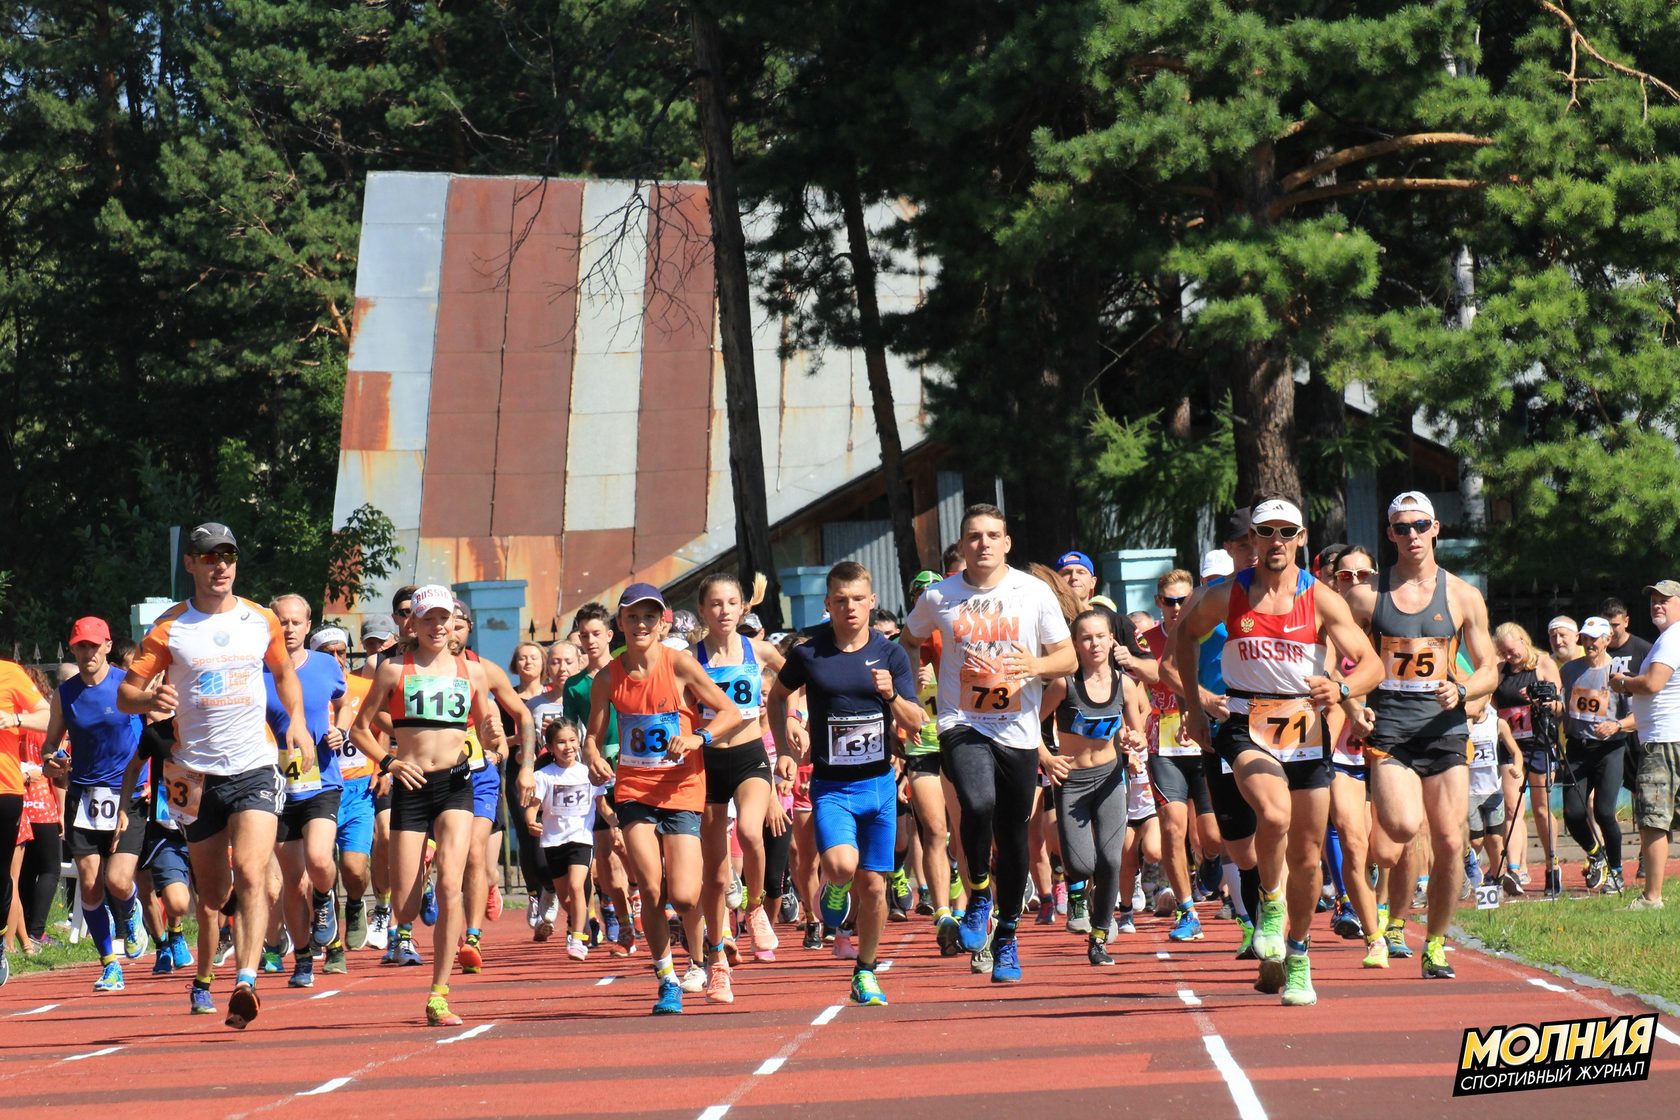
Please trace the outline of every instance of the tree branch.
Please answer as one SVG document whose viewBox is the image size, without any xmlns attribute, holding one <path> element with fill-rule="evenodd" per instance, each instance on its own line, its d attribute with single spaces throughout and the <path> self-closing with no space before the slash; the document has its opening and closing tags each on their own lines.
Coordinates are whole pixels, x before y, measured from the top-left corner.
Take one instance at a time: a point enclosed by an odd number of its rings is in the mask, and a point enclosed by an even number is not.
<svg viewBox="0 0 1680 1120">
<path fill-rule="evenodd" d="M 1439 145 L 1490 146 L 1494 141 L 1489 137 L 1465 133 L 1416 133 L 1347 148 L 1333 153 L 1282 178 L 1278 184 L 1285 193 L 1292 191 L 1317 178 L 1351 163 L 1376 158 L 1419 147 Z"/>
<path fill-rule="evenodd" d="M 1478 190 L 1488 185 L 1486 180 L 1409 177 L 1392 177 L 1360 180 L 1298 191 L 1278 199 L 1268 209 L 1268 216 L 1275 220 L 1294 207 L 1313 201 L 1368 193 L 1374 191 L 1457 191 Z"/>
<path fill-rule="evenodd" d="M 1570 69 L 1563 75 L 1571 88 L 1570 106 L 1578 105 L 1577 88 L 1590 80 L 1578 78 L 1578 51 L 1583 50 L 1594 59 L 1618 73 L 1638 80 L 1647 98 L 1645 107 L 1648 115 L 1648 86 L 1654 86 L 1676 101 L 1680 101 L 1680 90 L 1646 72 L 1608 58 L 1582 33 L 1571 14 L 1550 0 L 1539 0 L 1539 6 L 1562 22 L 1569 32 L 1571 56 Z"/>
</svg>

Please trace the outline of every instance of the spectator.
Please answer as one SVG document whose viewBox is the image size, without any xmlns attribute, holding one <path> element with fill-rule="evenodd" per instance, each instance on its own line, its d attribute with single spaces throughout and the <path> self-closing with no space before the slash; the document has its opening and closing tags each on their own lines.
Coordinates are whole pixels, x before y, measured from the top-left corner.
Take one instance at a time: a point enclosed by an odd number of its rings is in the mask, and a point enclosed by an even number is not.
<svg viewBox="0 0 1680 1120">
<path fill-rule="evenodd" d="M 1680 582 L 1667 578 L 1646 587 L 1652 619 L 1660 635 L 1642 661 L 1638 675 L 1613 674 L 1610 679 L 1611 690 L 1631 697 L 1638 735 L 1635 787 L 1635 820 L 1639 827 L 1643 864 L 1646 870 L 1644 892 L 1630 903 L 1630 910 L 1662 909 L 1663 882 L 1671 832 L 1680 822 L 1676 786 L 1680 779 L 1680 680 L 1674 673 L 1680 662 L 1680 629 L 1670 625 L 1680 619 Z"/>
</svg>

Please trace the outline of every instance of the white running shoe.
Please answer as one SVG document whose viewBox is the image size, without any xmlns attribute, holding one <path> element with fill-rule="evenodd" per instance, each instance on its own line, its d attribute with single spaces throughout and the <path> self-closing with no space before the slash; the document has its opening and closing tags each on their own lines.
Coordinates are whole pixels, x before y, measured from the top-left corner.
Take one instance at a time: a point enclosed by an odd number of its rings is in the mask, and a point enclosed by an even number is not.
<svg viewBox="0 0 1680 1120">
<path fill-rule="evenodd" d="M 1167 917 L 1173 914 L 1177 905 L 1177 897 L 1171 886 L 1163 886 L 1156 895 L 1154 903 L 1154 914 L 1158 917 Z"/>
<path fill-rule="evenodd" d="M 709 978 L 708 970 L 702 965 L 697 962 L 691 960 L 680 982 L 681 989 L 686 993 L 695 994 L 704 991 L 707 986 Z"/>
<path fill-rule="evenodd" d="M 544 906 L 543 915 L 543 920 L 552 924 L 558 920 L 560 904 L 557 895 L 551 890 L 546 890 L 542 892 Z"/>
<path fill-rule="evenodd" d="M 388 946 L 389 940 L 390 908 L 381 905 L 373 908 L 368 920 L 366 945 L 377 950 L 385 950 Z"/>
<path fill-rule="evenodd" d="M 529 928 L 534 930 L 542 923 L 545 905 L 538 897 L 532 896 L 527 899 L 527 920 Z M 544 890 L 543 894 L 550 893 Z"/>
<path fill-rule="evenodd" d="M 732 912 L 740 910 L 744 901 L 744 884 L 739 876 L 734 876 L 725 892 L 726 909 Z"/>
<path fill-rule="evenodd" d="M 832 947 L 832 951 L 835 957 L 842 960 L 857 960 L 859 955 L 857 947 L 850 932 L 843 929 L 837 933 Z"/>
<path fill-rule="evenodd" d="M 583 938 L 568 934 L 567 943 L 567 955 L 572 959 L 578 961 L 586 961 L 589 951 L 588 944 Z"/>
</svg>

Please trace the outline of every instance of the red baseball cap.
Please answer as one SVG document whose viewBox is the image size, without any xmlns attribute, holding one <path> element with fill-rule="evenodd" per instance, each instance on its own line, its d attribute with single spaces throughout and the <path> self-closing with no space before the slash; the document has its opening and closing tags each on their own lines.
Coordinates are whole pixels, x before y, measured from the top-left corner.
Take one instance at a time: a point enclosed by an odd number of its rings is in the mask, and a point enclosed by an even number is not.
<svg viewBox="0 0 1680 1120">
<path fill-rule="evenodd" d="M 82 642 L 104 643 L 111 640 L 111 633 L 108 625 L 102 618 L 87 616 L 75 621 L 67 644 L 73 645 Z"/>
</svg>

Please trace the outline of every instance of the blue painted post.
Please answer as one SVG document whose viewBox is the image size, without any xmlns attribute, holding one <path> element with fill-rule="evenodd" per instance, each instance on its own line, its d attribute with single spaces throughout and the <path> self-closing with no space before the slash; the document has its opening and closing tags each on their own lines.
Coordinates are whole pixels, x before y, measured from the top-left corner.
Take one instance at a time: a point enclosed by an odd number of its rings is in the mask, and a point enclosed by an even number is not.
<svg viewBox="0 0 1680 1120">
<path fill-rule="evenodd" d="M 521 617 L 526 601 L 527 580 L 505 580 L 501 581 L 471 581 L 453 584 L 452 590 L 472 612 L 474 624 L 470 646 L 484 660 L 506 667 L 521 637 Z"/>
<path fill-rule="evenodd" d="M 1154 612 L 1154 597 L 1157 579 L 1175 567 L 1177 553 L 1172 549 L 1130 549 L 1104 552 L 1097 557 L 1099 568 L 1099 591 L 1110 596 L 1124 613 L 1140 610 Z"/>
<path fill-rule="evenodd" d="M 802 629 L 820 622 L 826 612 L 825 606 L 827 567 L 815 566 L 798 566 L 778 570 L 782 593 L 788 598 L 790 606 L 790 623 L 794 629 Z"/>
</svg>

